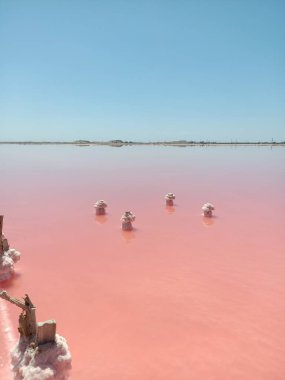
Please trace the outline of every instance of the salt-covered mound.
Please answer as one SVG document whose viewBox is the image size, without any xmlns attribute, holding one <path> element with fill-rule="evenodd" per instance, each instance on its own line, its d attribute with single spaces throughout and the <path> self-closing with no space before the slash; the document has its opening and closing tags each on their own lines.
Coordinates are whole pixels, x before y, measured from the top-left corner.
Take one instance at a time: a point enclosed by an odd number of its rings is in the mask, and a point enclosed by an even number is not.
<svg viewBox="0 0 285 380">
<path fill-rule="evenodd" d="M 211 217 L 213 213 L 213 210 L 215 210 L 215 207 L 210 203 L 205 203 L 202 207 L 202 209 L 204 216 L 209 217 Z"/>
<path fill-rule="evenodd" d="M 11 353 L 11 362 L 15 380 L 64 380 L 68 379 L 71 366 L 71 357 L 66 340 L 60 335 L 56 334 L 55 341 L 54 343 L 48 343 L 34 347 L 27 339 L 23 338 L 21 339 Z"/>
<path fill-rule="evenodd" d="M 133 229 L 132 222 L 135 221 L 136 218 L 134 214 L 130 211 L 126 211 L 122 216 L 121 218 L 122 226 L 122 230 L 127 231 L 131 231 Z"/>
<path fill-rule="evenodd" d="M 104 215 L 105 213 L 105 209 L 107 208 L 107 204 L 104 200 L 100 200 L 98 201 L 94 204 L 94 206 L 96 211 L 96 215 Z"/>
<path fill-rule="evenodd" d="M 21 256 L 20 252 L 19 252 L 14 249 L 9 249 L 9 250 L 2 252 L 4 253 L 0 255 L 0 281 L 2 281 L 6 280 L 10 278 L 14 272 L 14 264 L 18 261 L 20 260 L 20 256 Z"/>
<path fill-rule="evenodd" d="M 174 202 L 173 202 L 175 198 L 175 195 L 172 193 L 168 193 L 165 195 L 166 205 L 169 206 L 173 206 Z"/>
</svg>

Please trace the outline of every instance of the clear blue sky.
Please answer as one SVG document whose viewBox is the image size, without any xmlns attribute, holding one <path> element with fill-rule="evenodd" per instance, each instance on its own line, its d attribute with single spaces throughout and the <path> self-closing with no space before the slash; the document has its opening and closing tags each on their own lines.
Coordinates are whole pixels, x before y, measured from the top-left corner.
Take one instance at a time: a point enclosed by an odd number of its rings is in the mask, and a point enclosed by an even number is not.
<svg viewBox="0 0 285 380">
<path fill-rule="evenodd" d="M 0 140 L 72 140 L 76 139 L 105 140 L 113 139 L 146 140 L 192 139 L 197 140 L 285 140 L 285 0 L 80 0 L 0 0 Z"/>
</svg>

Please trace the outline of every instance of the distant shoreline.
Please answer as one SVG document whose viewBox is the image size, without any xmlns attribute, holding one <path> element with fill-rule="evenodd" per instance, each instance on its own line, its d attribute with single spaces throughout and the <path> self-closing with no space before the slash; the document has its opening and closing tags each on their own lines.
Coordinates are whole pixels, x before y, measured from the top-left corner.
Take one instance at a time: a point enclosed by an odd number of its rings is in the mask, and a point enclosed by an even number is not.
<svg viewBox="0 0 285 380">
<path fill-rule="evenodd" d="M 279 142 L 274 141 L 270 142 L 265 141 L 263 142 L 218 142 L 196 141 L 177 140 L 177 141 L 151 142 L 138 142 L 117 140 L 103 141 L 76 140 L 76 141 L 65 142 L 55 141 L 16 141 L 18 142 L 10 141 L 0 141 L 0 145 L 64 145 L 87 146 L 110 146 L 114 147 L 129 146 L 149 145 L 154 146 L 176 146 L 180 147 L 195 146 L 285 146 L 285 141 Z"/>
</svg>

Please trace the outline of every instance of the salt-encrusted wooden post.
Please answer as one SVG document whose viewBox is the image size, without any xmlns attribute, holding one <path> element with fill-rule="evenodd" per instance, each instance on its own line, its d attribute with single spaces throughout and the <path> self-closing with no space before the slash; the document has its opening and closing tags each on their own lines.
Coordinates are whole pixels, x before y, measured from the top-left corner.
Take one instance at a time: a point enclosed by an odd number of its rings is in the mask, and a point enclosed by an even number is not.
<svg viewBox="0 0 285 380">
<path fill-rule="evenodd" d="M 125 231 L 131 231 L 133 229 L 132 222 L 135 221 L 135 216 L 131 211 L 127 211 L 122 215 L 121 219 L 122 225 L 122 230 Z"/>
<path fill-rule="evenodd" d="M 48 320 L 44 322 L 38 322 L 37 325 L 37 338 L 36 340 L 38 345 L 39 345 L 56 341 L 55 340 L 56 334 L 56 321 L 54 320 Z"/>
<path fill-rule="evenodd" d="M 4 216 L 2 215 L 0 215 L 0 236 L 2 236 L 3 230 L 3 220 Z"/>
<path fill-rule="evenodd" d="M 104 200 L 101 200 L 97 201 L 94 205 L 96 211 L 96 215 L 105 215 L 106 211 L 105 213 L 106 206 L 107 208 L 107 204 Z"/>
<path fill-rule="evenodd" d="M 207 203 L 202 206 L 202 210 L 205 217 L 212 217 L 213 211 L 214 210 L 215 210 L 214 206 L 210 203 Z"/>
<path fill-rule="evenodd" d="M 36 308 L 27 294 L 23 299 L 19 299 L 12 297 L 5 291 L 0 289 L 0 300 L 3 299 L 15 305 L 21 309 L 21 313 L 19 317 L 19 326 L 18 330 L 20 334 L 20 338 L 11 352 L 11 368 L 14 374 L 13 378 L 22 379 L 47 379 L 45 378 L 53 379 L 57 378 L 64 379 L 69 379 L 68 372 L 71 367 L 71 356 L 65 339 L 56 333 L 56 320 L 50 320 L 36 323 Z"/>
<path fill-rule="evenodd" d="M 47 343 L 51 343 L 55 342 L 56 328 L 56 320 L 50 320 L 43 322 L 37 323 L 36 318 L 36 308 L 33 304 L 28 295 L 25 295 L 24 300 L 20 300 L 16 298 L 9 296 L 7 292 L 3 290 L 2 292 L 0 289 L 0 298 L 6 300 L 22 309 L 22 312 L 19 317 L 19 325 L 18 330 L 20 334 L 24 339 L 29 339 L 36 346 Z"/>
<path fill-rule="evenodd" d="M 8 251 L 10 247 L 9 246 L 8 240 L 6 239 L 4 235 L 2 237 L 2 245 L 3 251 Z"/>
<path fill-rule="evenodd" d="M 169 206 L 173 206 L 174 203 L 173 202 L 174 198 L 175 200 L 175 195 L 172 193 L 168 193 L 165 195 L 166 205 Z"/>
<path fill-rule="evenodd" d="M 9 245 L 8 241 L 5 237 L 3 233 L 3 220 L 4 216 L 2 215 L 0 215 L 0 254 L 3 254 L 4 251 L 8 251 L 9 249 Z"/>
<path fill-rule="evenodd" d="M 2 235 L 3 229 L 3 220 L 4 216 L 2 215 L 0 215 L 0 255 L 4 254 L 3 253 Z"/>
</svg>

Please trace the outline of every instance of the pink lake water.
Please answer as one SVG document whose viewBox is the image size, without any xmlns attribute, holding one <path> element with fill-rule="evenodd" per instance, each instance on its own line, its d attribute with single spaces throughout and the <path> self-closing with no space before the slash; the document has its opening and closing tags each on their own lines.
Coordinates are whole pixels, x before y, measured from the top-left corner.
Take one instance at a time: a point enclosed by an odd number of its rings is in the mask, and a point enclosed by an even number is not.
<svg viewBox="0 0 285 380">
<path fill-rule="evenodd" d="M 0 214 L 4 214 L 4 231 L 11 245 L 22 253 L 21 261 L 16 265 L 16 274 L 12 280 L 1 284 L 12 296 L 20 298 L 27 292 L 36 306 L 38 321 L 55 318 L 59 333 L 68 340 L 73 359 L 71 380 L 285 380 L 285 202 L 285 150 L 281 147 L 191 147 L 121 147 L 33 146 L 1 145 L 0 150 L 1 176 L 0 199 Z M 18 308 L 1 300 L 0 329 L 0 379 L 11 379 L 9 368 L 9 351 L 18 337 L 17 328 Z M 125 210 L 132 210 L 137 217 L 134 232 L 120 231 L 120 217 Z M 108 202 L 108 212 L 105 217 L 95 218 L 93 205 L 99 198 Z M 214 219 L 201 217 L 201 206 L 206 202 L 212 202 L 216 208 Z M 165 208 L 164 196 L 168 191 L 177 194 L 174 208 Z"/>
</svg>

